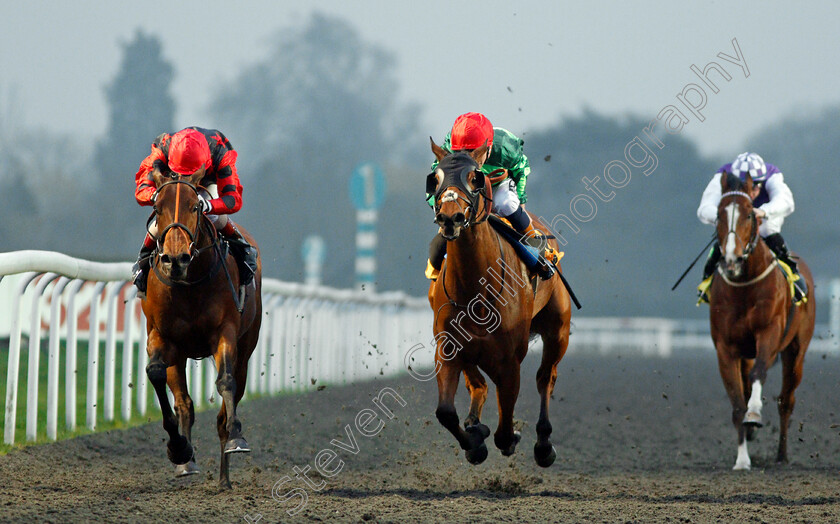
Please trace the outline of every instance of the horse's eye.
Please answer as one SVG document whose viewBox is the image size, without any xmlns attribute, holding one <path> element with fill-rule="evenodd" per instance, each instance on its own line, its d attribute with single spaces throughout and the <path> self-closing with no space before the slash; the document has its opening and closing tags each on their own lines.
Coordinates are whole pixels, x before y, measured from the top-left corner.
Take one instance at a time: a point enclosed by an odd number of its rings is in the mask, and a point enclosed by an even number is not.
<svg viewBox="0 0 840 524">
<path fill-rule="evenodd" d="M 156 206 L 154 206 L 154 213 L 159 216 L 161 213 L 161 209 Z"/>
</svg>

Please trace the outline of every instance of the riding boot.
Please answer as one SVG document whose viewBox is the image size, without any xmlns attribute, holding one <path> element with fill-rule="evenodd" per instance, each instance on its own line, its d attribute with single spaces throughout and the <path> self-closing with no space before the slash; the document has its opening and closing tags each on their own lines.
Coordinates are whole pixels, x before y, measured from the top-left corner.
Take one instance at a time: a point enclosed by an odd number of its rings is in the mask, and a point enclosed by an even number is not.
<svg viewBox="0 0 840 524">
<path fill-rule="evenodd" d="M 505 218 L 509 221 L 514 228 L 522 236 L 520 240 L 533 249 L 537 257 L 537 264 L 535 269 L 540 278 L 546 280 L 550 278 L 554 275 L 554 270 L 545 257 L 546 252 L 550 250 L 553 259 L 555 251 L 548 245 L 545 237 L 534 226 L 528 215 L 521 206 L 515 212 Z"/>
<path fill-rule="evenodd" d="M 230 219 L 224 228 L 220 231 L 227 242 L 231 252 L 237 262 L 240 278 L 240 289 L 242 290 L 252 282 L 257 269 L 257 252 L 238 230 Z"/>
<path fill-rule="evenodd" d="M 708 256 L 703 272 L 703 277 L 701 282 L 698 286 L 698 305 L 701 303 L 709 303 L 708 289 L 710 287 L 713 274 L 722 254 L 718 242 L 714 242 L 713 246 Z"/>
<path fill-rule="evenodd" d="M 790 253 L 780 233 L 774 233 L 764 238 L 765 243 L 773 252 L 780 261 L 788 265 L 794 276 L 793 279 L 796 295 L 794 300 L 798 303 L 807 295 L 807 285 L 798 270 L 797 263 L 791 258 Z"/>
<path fill-rule="evenodd" d="M 446 254 L 447 242 L 440 234 L 436 234 L 432 240 L 429 247 L 429 257 L 425 274 L 428 279 L 436 281 L 439 275 Z"/>
<path fill-rule="evenodd" d="M 147 287 L 148 273 L 150 267 L 152 254 L 155 248 L 155 244 L 149 235 L 147 235 L 142 246 L 137 259 L 132 268 L 133 280 L 133 284 L 138 288 L 137 297 L 144 300 Z"/>
<path fill-rule="evenodd" d="M 796 262 L 791 259 L 790 254 L 783 238 L 780 233 L 774 233 L 764 238 L 764 241 L 779 259 L 787 264 L 795 274 L 799 274 Z"/>
</svg>

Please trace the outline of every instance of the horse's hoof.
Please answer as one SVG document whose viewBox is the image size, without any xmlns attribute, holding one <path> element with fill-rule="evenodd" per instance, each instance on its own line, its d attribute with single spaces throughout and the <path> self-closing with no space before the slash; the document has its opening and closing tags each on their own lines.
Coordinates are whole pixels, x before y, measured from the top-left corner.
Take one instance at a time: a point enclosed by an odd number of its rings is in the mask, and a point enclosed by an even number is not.
<svg viewBox="0 0 840 524">
<path fill-rule="evenodd" d="M 179 438 L 175 440 L 170 440 L 167 444 L 167 455 L 170 461 L 177 465 L 187 464 L 189 462 L 193 459 L 194 453 L 189 441 L 184 437 L 179 435 Z"/>
<path fill-rule="evenodd" d="M 731 468 L 735 471 L 747 471 L 751 469 L 751 467 L 750 463 L 737 463 Z"/>
<path fill-rule="evenodd" d="M 245 439 L 240 437 L 234 439 L 228 440 L 225 446 L 224 451 L 225 454 L 233 453 L 246 452 L 250 452 L 251 448 L 245 440 Z"/>
<path fill-rule="evenodd" d="M 482 463 L 488 456 L 488 450 L 485 444 L 483 443 L 476 448 L 470 450 L 466 450 L 465 453 L 466 458 L 470 464 L 477 465 Z"/>
<path fill-rule="evenodd" d="M 176 465 L 175 469 L 175 473 L 176 477 L 188 476 L 200 473 L 200 471 L 197 465 L 194 461 L 195 460 L 191 460 L 185 464 Z"/>
<path fill-rule="evenodd" d="M 752 426 L 756 428 L 759 428 L 763 426 L 761 414 L 756 412 L 747 412 L 744 417 L 743 424 L 748 426 Z"/>
<path fill-rule="evenodd" d="M 521 440 L 521 433 L 518 431 L 513 431 L 513 440 L 510 445 L 506 448 L 501 448 L 503 447 L 499 446 L 497 441 L 497 447 L 499 447 L 503 456 L 510 456 L 514 454 L 517 445 Z"/>
<path fill-rule="evenodd" d="M 470 425 L 465 427 L 465 431 L 469 434 L 479 434 L 482 441 L 490 436 L 490 431 L 489 427 L 480 423 L 476 423 L 478 424 Z"/>
<path fill-rule="evenodd" d="M 556 461 L 556 451 L 553 445 L 549 443 L 542 445 L 536 443 L 534 447 L 534 454 L 537 465 L 544 468 L 551 466 Z"/>
</svg>

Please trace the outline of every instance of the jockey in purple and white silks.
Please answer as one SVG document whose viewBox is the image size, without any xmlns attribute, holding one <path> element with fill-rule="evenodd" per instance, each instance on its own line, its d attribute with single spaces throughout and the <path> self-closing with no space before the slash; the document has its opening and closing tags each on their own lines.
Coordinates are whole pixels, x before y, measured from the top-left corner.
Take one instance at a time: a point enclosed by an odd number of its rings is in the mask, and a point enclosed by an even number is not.
<svg viewBox="0 0 840 524">
<path fill-rule="evenodd" d="M 792 259 L 780 232 L 785 219 L 795 208 L 792 192 L 784 180 L 784 176 L 777 166 L 767 163 L 756 153 L 743 152 L 733 162 L 722 166 L 714 175 L 704 191 L 696 214 L 702 223 L 713 225 L 716 223 L 718 208 L 721 197 L 721 177 L 723 173 L 731 173 L 744 180 L 748 173 L 754 182 L 752 197 L 756 217 L 763 219 L 759 228 L 759 233 L 767 245 L 779 259 L 787 264 L 795 274 L 799 274 L 796 263 Z M 711 283 L 711 278 L 721 257 L 721 247 L 715 242 L 704 268 L 703 279 L 698 288 L 700 300 L 708 303 L 707 290 Z"/>
</svg>

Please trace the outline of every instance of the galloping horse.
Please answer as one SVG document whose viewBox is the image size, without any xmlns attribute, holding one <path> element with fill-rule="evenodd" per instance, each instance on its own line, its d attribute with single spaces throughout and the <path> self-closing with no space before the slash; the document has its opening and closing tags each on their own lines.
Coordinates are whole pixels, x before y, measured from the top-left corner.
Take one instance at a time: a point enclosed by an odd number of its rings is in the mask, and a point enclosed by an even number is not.
<svg viewBox="0 0 840 524">
<path fill-rule="evenodd" d="M 200 210 L 198 198 L 198 184 L 204 169 L 193 175 L 184 176 L 155 173 L 156 195 L 154 207 L 159 233 L 145 300 L 141 303 L 147 322 L 149 362 L 146 371 L 161 406 L 164 428 L 169 435 L 168 457 L 176 466 L 177 476 L 198 473 L 191 442 L 191 430 L 194 420 L 193 402 L 187 390 L 185 367 L 188 358 L 199 359 L 213 355 L 218 373 L 216 385 L 223 403 L 216 420 L 221 449 L 219 484 L 224 489 L 229 487 L 229 453 L 251 451 L 241 432 L 241 425 L 236 415 L 236 407 L 245 390 L 248 360 L 257 342 L 261 319 L 261 266 L 259 262 L 252 286 L 247 286 L 242 314 L 237 309 L 238 274 L 235 261 L 221 242 L 214 226 Z M 174 397 L 176 418 L 165 391 L 167 383 Z M 254 239 L 240 227 L 242 233 L 254 247 Z"/>
<path fill-rule="evenodd" d="M 439 397 L 436 415 L 441 424 L 455 436 L 470 463 L 479 464 L 487 458 L 488 451 L 484 442 L 491 430 L 479 421 L 488 390 L 482 370 L 496 383 L 500 422 L 494 436 L 494 443 L 506 457 L 513 454 L 521 436 L 513 427 L 513 414 L 520 387 L 520 365 L 527 352 L 531 331 L 541 335 L 543 343 L 542 361 L 535 378 L 541 401 L 534 455 L 538 465 L 548 467 L 555 461 L 556 453 L 549 439 L 552 429 L 548 414 L 549 402 L 557 376 L 556 367 L 567 349 L 571 317 L 570 297 L 558 275 L 541 282 L 534 291 L 529 283 L 528 270 L 509 243 L 501 239 L 487 221 L 491 209 L 490 184 L 480 169 L 479 159 L 484 159 L 487 149 L 484 145 L 471 153 L 459 152 L 449 154 L 432 141 L 431 148 L 440 165 L 429 178 L 436 192 L 436 221 L 442 234 L 448 241 L 446 262 L 438 279 L 430 285 L 429 300 L 434 313 L 435 357 Z M 454 403 L 455 394 L 462 371 L 471 400 L 470 410 L 461 429 Z M 548 229 L 532 216 L 535 226 L 544 231 Z"/>
<path fill-rule="evenodd" d="M 734 470 L 750 469 L 751 463 L 746 442 L 753 439 L 755 429 L 761 427 L 762 389 L 768 371 L 780 353 L 782 362 L 782 386 L 778 401 L 780 420 L 780 435 L 777 462 L 787 462 L 787 437 L 790 418 L 795 402 L 794 391 L 801 381 L 804 357 L 814 331 L 815 303 L 813 296 L 803 305 L 794 306 L 790 287 L 776 259 L 759 235 L 759 222 L 752 205 L 753 180 L 748 176 L 744 183 L 735 175 L 723 173 L 721 180 L 722 197 L 718 208 L 717 223 L 717 239 L 724 254 L 710 289 L 710 311 L 711 333 L 717 352 L 720 373 L 732 405 L 732 421 L 738 433 L 738 452 Z M 798 265 L 812 295 L 814 286 L 809 267 L 800 259 Z"/>
</svg>

